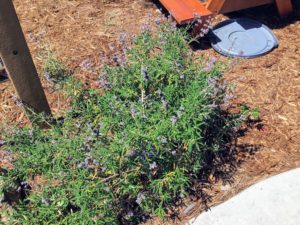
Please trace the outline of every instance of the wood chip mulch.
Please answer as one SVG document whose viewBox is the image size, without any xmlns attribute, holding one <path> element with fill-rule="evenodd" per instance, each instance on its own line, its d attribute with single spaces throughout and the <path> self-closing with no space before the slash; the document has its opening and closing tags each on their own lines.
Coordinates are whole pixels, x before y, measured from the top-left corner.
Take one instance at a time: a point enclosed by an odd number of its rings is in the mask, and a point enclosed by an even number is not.
<svg viewBox="0 0 300 225">
<path fill-rule="evenodd" d="M 240 163 L 231 183 L 227 185 L 217 181 L 213 188 L 206 191 L 212 196 L 209 206 L 217 205 L 253 184 L 271 176 L 300 166 L 300 22 L 298 18 L 292 17 L 286 20 L 280 20 L 275 13 L 265 13 L 269 6 L 255 11 L 247 11 L 242 15 L 251 17 L 262 22 L 271 28 L 279 40 L 279 47 L 269 54 L 255 59 L 243 60 L 238 60 L 224 76 L 225 80 L 236 85 L 234 92 L 236 98 L 235 103 L 244 103 L 250 106 L 259 108 L 261 112 L 261 122 L 259 126 L 255 126 L 243 137 L 238 140 L 239 149 L 238 159 Z M 156 16 L 160 14 L 156 7 L 145 0 L 118 0 L 110 1 L 88 0 L 84 1 L 78 0 L 71 1 L 63 0 L 58 2 L 43 0 L 13 0 L 35 62 L 40 72 L 45 53 L 52 51 L 69 67 L 74 70 L 76 76 L 92 86 L 97 81 L 98 76 L 95 70 L 91 71 L 80 65 L 86 64 L 97 69 L 101 67 L 101 57 L 111 53 L 111 47 L 120 32 L 128 32 L 131 36 L 139 33 L 139 28 L 148 18 L 147 14 L 151 13 Z M 1 124 L 15 124 L 22 126 L 28 122 L 24 113 L 15 103 L 15 93 L 10 81 L 0 83 L 0 112 Z M 61 93 L 54 91 L 50 84 L 42 78 L 42 82 L 52 109 L 55 115 L 60 115 L 69 104 Z M 181 220 L 159 222 L 158 220 L 151 220 L 147 224 L 179 224 L 199 214 L 204 208 L 200 201 L 187 203 L 182 210 Z M 220 60 L 225 60 L 223 56 L 218 55 L 211 49 L 195 52 L 205 56 L 214 56 Z M 8 152 L 0 149 L 0 161 L 5 162 L 10 156 Z M 8 127 L 2 126 L 2 131 Z M 186 208 L 190 207 L 188 214 Z M 269 9 L 274 11 L 273 6 Z"/>
</svg>

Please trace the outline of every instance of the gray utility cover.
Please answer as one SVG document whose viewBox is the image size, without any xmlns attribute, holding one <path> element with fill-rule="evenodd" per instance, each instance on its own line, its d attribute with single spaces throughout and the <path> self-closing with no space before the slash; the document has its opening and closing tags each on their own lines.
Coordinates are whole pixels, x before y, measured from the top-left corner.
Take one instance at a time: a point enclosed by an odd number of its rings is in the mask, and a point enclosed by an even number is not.
<svg viewBox="0 0 300 225">
<path fill-rule="evenodd" d="M 245 18 L 238 18 L 225 21 L 215 26 L 209 34 L 210 41 L 213 48 L 218 52 L 223 55 L 227 56 L 243 58 L 252 58 L 260 56 L 265 54 L 269 52 L 274 48 L 278 47 L 278 40 L 270 29 L 261 23 L 251 19 Z"/>
</svg>

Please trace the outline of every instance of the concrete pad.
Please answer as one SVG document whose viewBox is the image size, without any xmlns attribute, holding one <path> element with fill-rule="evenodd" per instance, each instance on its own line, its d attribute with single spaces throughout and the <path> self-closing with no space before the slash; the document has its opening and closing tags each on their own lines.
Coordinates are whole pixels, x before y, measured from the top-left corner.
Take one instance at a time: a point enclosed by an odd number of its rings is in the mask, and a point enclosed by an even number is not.
<svg viewBox="0 0 300 225">
<path fill-rule="evenodd" d="M 300 168 L 299 168 L 275 176 L 254 185 L 227 201 L 213 208 L 209 211 L 202 214 L 196 218 L 192 219 L 188 224 L 193 225 L 300 225 Z"/>
</svg>

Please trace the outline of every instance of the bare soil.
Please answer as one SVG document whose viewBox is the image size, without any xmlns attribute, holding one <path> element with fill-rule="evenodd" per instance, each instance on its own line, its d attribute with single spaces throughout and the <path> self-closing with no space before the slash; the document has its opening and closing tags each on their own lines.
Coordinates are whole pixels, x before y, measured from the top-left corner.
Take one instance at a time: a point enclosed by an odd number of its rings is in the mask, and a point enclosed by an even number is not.
<svg viewBox="0 0 300 225">
<path fill-rule="evenodd" d="M 246 16 L 260 21 L 269 26 L 278 38 L 280 43 L 278 48 L 266 55 L 255 59 L 239 60 L 233 60 L 229 70 L 224 75 L 224 80 L 234 84 L 235 104 L 246 104 L 253 107 L 258 107 L 261 112 L 261 122 L 239 139 L 237 145 L 241 146 L 238 156 L 239 164 L 231 184 L 224 184 L 216 180 L 213 188 L 205 190 L 212 196 L 209 206 L 217 205 L 258 181 L 293 168 L 300 167 L 300 20 L 293 16 L 285 20 L 279 19 L 273 6 L 268 6 L 252 10 L 248 10 L 241 13 L 229 16 Z M 75 71 L 75 75 L 89 85 L 96 87 L 97 71 L 102 65 L 102 56 L 112 54 L 112 45 L 120 32 L 126 32 L 133 36 L 139 32 L 141 27 L 149 18 L 149 12 L 155 17 L 161 15 L 157 7 L 150 2 L 142 0 L 88 0 L 84 1 L 78 0 L 69 1 L 65 0 L 58 1 L 34 0 L 13 0 L 35 62 L 39 71 L 48 51 L 53 51 L 67 66 Z M 20 126 L 28 123 L 23 111 L 15 104 L 15 95 L 11 82 L 0 83 L 0 116 L 2 124 L 16 124 Z M 165 221 L 151 220 L 147 224 L 180 224 L 204 210 L 203 204 L 199 201 L 187 201 L 186 206 L 181 209 L 179 219 Z M 42 82 L 52 109 L 55 115 L 60 115 L 67 106 L 67 102 L 61 93 L 54 91 L 50 84 L 42 77 Z M 213 56 L 222 61 L 227 60 L 209 48 L 195 50 L 195 54 L 203 55 L 207 57 Z M 7 164 L 8 155 L 1 151 L 0 160 L 6 160 L 1 166 Z M 216 21 L 225 20 L 227 16 L 218 16 Z M 96 69 L 89 71 L 84 64 Z"/>
</svg>

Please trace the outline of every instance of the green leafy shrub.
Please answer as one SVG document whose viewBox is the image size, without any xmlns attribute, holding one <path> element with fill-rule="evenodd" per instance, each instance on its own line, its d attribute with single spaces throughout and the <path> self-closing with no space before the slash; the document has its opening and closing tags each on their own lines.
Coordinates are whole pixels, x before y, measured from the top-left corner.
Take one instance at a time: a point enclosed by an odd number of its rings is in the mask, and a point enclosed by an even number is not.
<svg viewBox="0 0 300 225">
<path fill-rule="evenodd" d="M 50 81 L 51 81 L 56 84 L 61 82 L 68 78 L 71 73 L 72 72 L 68 70 L 63 63 L 58 60 L 56 56 L 52 53 L 49 53 L 46 59 L 43 64 L 43 69 L 45 73 L 45 78 Z"/>
<path fill-rule="evenodd" d="M 14 163 L 14 169 L 2 173 L 2 190 L 7 197 L 10 189 L 16 186 L 23 191 L 23 198 L 15 204 L 10 218 L 13 223 L 25 224 L 136 224 L 151 215 L 165 217 L 168 209 L 180 199 L 189 194 L 191 189 L 196 190 L 196 184 L 201 181 L 204 169 L 212 166 L 211 161 L 218 152 L 226 150 L 226 145 L 230 142 L 236 128 L 240 124 L 239 115 L 232 115 L 223 111 L 222 107 L 226 104 L 226 87 L 219 82 L 220 66 L 212 59 L 208 61 L 194 58 L 187 44 L 188 34 L 183 30 L 179 30 L 167 25 L 162 25 L 158 33 L 152 33 L 147 30 L 136 38 L 125 56 L 115 55 L 115 61 L 117 65 L 103 68 L 99 83 L 106 92 L 100 95 L 96 90 L 83 88 L 73 77 L 64 83 L 64 89 L 72 98 L 71 108 L 66 112 L 64 120 L 54 125 L 49 130 L 42 130 L 36 127 L 15 130 L 12 135 L 7 137 L 7 147 L 15 152 L 17 159 Z M 38 177 L 42 177 L 45 182 L 32 182 Z"/>
</svg>

